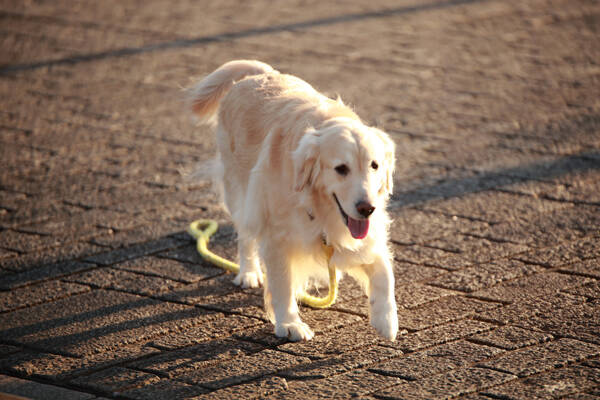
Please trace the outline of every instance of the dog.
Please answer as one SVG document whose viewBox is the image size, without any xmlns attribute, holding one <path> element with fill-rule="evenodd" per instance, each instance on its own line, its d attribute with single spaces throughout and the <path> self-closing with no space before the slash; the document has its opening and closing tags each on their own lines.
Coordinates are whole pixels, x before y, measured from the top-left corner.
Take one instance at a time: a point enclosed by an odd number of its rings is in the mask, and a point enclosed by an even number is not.
<svg viewBox="0 0 600 400">
<path fill-rule="evenodd" d="M 287 337 L 290 341 L 310 340 L 315 334 L 300 318 L 297 299 L 311 279 L 327 281 L 327 261 L 321 243 L 325 241 L 335 249 L 330 261 L 337 268 L 339 280 L 342 273 L 347 273 L 359 282 L 369 298 L 370 323 L 381 336 L 394 341 L 398 330 L 397 309 L 395 300 L 392 256 L 388 246 L 388 231 L 390 220 L 386 211 L 386 204 L 392 191 L 395 160 L 395 144 L 382 130 L 366 126 L 355 113 L 339 99 L 330 99 L 299 78 L 279 72 L 259 61 L 235 60 L 223 65 L 189 89 L 191 109 L 198 119 L 216 128 L 217 155 L 212 164 L 212 174 L 218 185 L 238 235 L 238 251 L 240 270 L 233 282 L 245 288 L 264 286 L 265 309 L 278 337 Z M 263 283 L 262 266 L 267 274 Z"/>
</svg>

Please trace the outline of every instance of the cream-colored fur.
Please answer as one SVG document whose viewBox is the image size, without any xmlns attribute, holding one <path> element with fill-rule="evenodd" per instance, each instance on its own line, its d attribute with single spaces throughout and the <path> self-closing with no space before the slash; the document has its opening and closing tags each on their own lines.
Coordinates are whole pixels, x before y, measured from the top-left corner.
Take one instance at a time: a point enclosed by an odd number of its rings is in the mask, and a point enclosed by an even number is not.
<svg viewBox="0 0 600 400">
<path fill-rule="evenodd" d="M 331 261 L 339 271 L 347 272 L 361 283 L 369 297 L 370 323 L 384 337 L 394 341 L 398 327 L 391 253 L 387 244 L 389 219 L 385 208 L 393 186 L 394 144 L 384 132 L 363 124 L 356 114 L 339 100 L 332 100 L 315 91 L 310 85 L 296 77 L 279 73 L 266 64 L 255 61 L 238 60 L 227 63 L 206 77 L 189 91 L 194 112 L 202 120 L 216 124 L 218 179 L 222 185 L 224 202 L 230 213 L 239 237 L 238 247 L 240 271 L 233 281 L 243 287 L 256 287 L 263 284 L 261 264 L 267 272 L 264 286 L 266 310 L 275 327 L 275 335 L 293 340 L 311 339 L 314 333 L 300 318 L 296 299 L 311 278 L 326 279 L 327 269 L 325 257 L 321 248 L 321 241 L 325 240 L 335 248 Z"/>
</svg>

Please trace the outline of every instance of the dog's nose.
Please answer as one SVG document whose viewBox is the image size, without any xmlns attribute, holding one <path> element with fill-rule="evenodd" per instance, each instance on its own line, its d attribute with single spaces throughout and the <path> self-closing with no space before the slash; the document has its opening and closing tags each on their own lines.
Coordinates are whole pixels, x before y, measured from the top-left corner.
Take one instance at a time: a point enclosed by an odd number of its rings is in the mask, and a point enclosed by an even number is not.
<svg viewBox="0 0 600 400">
<path fill-rule="evenodd" d="M 369 203 L 365 201 L 359 201 L 356 205 L 356 209 L 359 214 L 366 218 L 370 216 L 374 211 L 375 209 L 376 208 Z"/>
</svg>

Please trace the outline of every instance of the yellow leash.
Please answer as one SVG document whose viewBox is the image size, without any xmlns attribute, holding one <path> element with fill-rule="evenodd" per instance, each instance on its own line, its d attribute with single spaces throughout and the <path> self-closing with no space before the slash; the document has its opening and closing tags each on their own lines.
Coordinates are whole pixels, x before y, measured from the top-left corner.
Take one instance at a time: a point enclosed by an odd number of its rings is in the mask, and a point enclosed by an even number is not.
<svg viewBox="0 0 600 400">
<path fill-rule="evenodd" d="M 216 221 L 212 220 L 197 220 L 190 224 L 188 232 L 193 238 L 197 240 L 197 249 L 204 260 L 230 272 L 238 274 L 240 266 L 215 254 L 208 250 L 207 246 L 211 236 L 217 231 L 218 225 Z M 333 247 L 325 244 L 322 245 L 327 257 L 329 274 L 329 291 L 327 297 L 321 298 L 304 293 L 299 300 L 306 305 L 315 308 L 326 308 L 332 305 L 336 300 L 338 289 L 335 267 L 329 262 L 333 253 Z"/>
</svg>

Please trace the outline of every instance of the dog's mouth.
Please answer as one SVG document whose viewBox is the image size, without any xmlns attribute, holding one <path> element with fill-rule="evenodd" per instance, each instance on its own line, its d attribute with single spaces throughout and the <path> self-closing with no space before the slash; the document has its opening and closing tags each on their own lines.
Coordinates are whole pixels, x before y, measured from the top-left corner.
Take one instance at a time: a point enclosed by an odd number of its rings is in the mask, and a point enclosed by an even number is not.
<svg viewBox="0 0 600 400">
<path fill-rule="evenodd" d="M 369 227 L 369 219 L 355 219 L 349 216 L 343 209 L 335 193 L 333 193 L 333 196 L 341 214 L 341 215 L 351 234 L 354 239 L 363 239 L 367 236 Z"/>
</svg>

